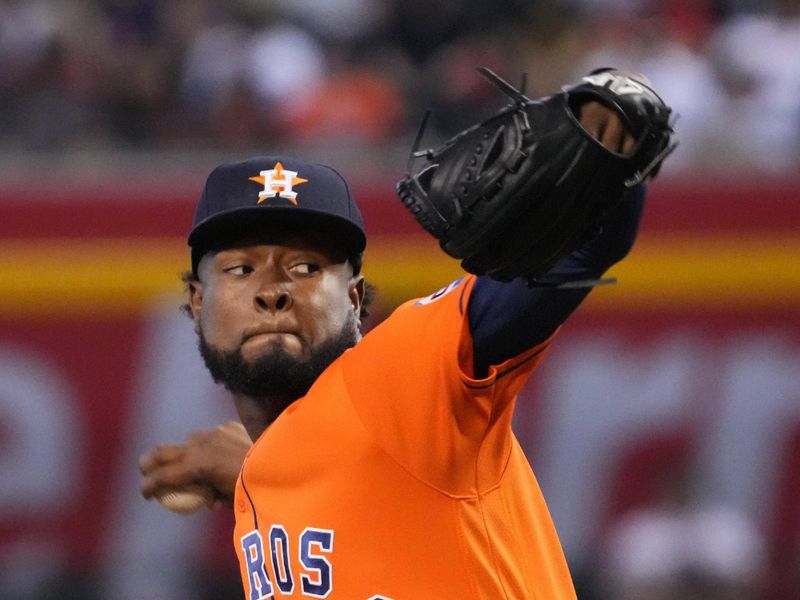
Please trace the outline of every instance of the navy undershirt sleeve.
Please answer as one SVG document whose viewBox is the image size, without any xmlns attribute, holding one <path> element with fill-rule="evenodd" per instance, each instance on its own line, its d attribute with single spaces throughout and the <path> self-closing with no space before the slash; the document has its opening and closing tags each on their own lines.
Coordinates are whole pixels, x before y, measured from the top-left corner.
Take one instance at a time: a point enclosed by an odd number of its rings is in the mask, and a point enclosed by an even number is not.
<svg viewBox="0 0 800 600">
<path fill-rule="evenodd" d="M 473 341 L 474 377 L 487 376 L 489 366 L 498 364 L 521 353 L 547 339 L 579 305 L 592 288 L 561 289 L 549 287 L 528 287 L 524 281 L 501 282 L 482 276 L 477 278 L 468 306 L 468 315 Z M 613 211 L 607 215 L 598 234 L 587 241 L 550 271 L 553 280 L 578 280 L 599 278 L 607 269 L 627 255 L 636 237 L 644 205 L 645 190 L 642 185 L 629 192 L 627 198 Z"/>
</svg>

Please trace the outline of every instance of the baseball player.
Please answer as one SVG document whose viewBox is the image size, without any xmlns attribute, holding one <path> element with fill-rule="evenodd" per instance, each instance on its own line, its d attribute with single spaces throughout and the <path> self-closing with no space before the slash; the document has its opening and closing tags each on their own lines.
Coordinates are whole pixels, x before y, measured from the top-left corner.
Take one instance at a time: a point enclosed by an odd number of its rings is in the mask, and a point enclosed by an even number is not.
<svg viewBox="0 0 800 600">
<path fill-rule="evenodd" d="M 202 356 L 213 378 L 230 391 L 252 447 L 235 425 L 193 436 L 186 445 L 159 447 L 142 461 L 143 493 L 149 498 L 188 483 L 204 485 L 232 504 L 236 522 L 233 538 L 246 598 L 439 599 L 575 599 L 575 593 L 561 547 L 536 479 L 510 427 L 517 393 L 545 355 L 556 330 L 592 288 L 568 283 L 596 279 L 630 250 L 644 205 L 643 170 L 657 164 L 663 144 L 658 147 L 618 184 L 599 188 L 616 195 L 595 218 L 582 214 L 581 236 L 546 268 L 545 278 L 530 264 L 510 278 L 507 263 L 500 274 L 471 273 L 427 297 L 409 301 L 363 338 L 359 330 L 366 289 L 360 270 L 366 239 L 362 218 L 344 179 L 332 168 L 284 156 L 260 157 L 220 166 L 210 174 L 198 204 L 189 240 L 193 265 L 187 293 Z M 619 159 L 635 157 L 649 132 L 638 131 L 625 102 L 587 93 L 597 80 L 562 100 L 584 141 Z M 424 193 L 413 200 L 435 204 L 435 172 L 411 177 Z M 470 132 L 445 146 L 444 154 L 428 153 L 442 169 Z M 533 104 L 518 105 L 506 111 L 500 135 L 507 135 L 521 110 L 533 111 Z M 640 90 L 643 82 L 620 75 L 607 88 L 627 84 Z M 510 183 L 524 165 L 517 164 L 501 176 Z M 443 248 L 450 252 L 455 237 L 441 236 Z M 483 263 L 488 246 L 475 243 Z M 446 235 L 457 236 L 459 224 L 453 223 Z M 440 203 L 435 213 L 449 214 Z M 536 156 L 529 146 L 522 154 Z"/>
</svg>

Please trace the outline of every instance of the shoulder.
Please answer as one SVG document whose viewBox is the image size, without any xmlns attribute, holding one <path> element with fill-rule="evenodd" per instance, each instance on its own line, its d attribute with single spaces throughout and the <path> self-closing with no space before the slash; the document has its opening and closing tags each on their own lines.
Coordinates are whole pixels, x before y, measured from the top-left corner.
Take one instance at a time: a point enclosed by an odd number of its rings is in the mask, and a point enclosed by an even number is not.
<svg viewBox="0 0 800 600">
<path fill-rule="evenodd" d="M 353 350 L 347 353 L 346 364 L 363 366 L 368 362 L 389 358 L 405 363 L 409 360 L 433 360 L 444 348 L 458 346 L 463 338 L 465 329 L 468 325 L 467 312 L 469 297 L 474 284 L 474 276 L 468 276 L 456 280 L 427 296 L 410 300 L 397 307 L 386 319 L 366 334 Z"/>
</svg>

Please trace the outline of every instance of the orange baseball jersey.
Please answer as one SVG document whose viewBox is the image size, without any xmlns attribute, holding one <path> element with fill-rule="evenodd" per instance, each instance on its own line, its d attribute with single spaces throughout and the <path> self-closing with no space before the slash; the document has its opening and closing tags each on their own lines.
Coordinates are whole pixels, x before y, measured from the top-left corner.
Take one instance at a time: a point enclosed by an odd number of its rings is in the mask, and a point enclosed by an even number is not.
<svg viewBox="0 0 800 600">
<path fill-rule="evenodd" d="M 236 489 L 234 542 L 239 559 L 246 598 L 335 598 L 347 600 L 528 599 L 548 600 L 575 599 L 575 593 L 562 550 L 536 479 L 510 427 L 516 394 L 542 358 L 547 342 L 490 369 L 486 379 L 472 379 L 472 344 L 466 308 L 475 278 L 467 277 L 425 299 L 407 302 L 327 368 L 304 397 L 294 403 L 259 437 L 245 459 Z"/>
</svg>

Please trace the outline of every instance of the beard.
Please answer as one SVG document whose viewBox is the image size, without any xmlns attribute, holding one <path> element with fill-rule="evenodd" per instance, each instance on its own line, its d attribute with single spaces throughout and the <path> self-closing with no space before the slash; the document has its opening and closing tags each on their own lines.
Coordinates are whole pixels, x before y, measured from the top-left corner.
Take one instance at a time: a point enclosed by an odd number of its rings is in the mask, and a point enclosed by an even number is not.
<svg viewBox="0 0 800 600">
<path fill-rule="evenodd" d="M 208 343 L 201 330 L 199 337 L 199 350 L 207 368 L 216 383 L 224 385 L 230 392 L 247 396 L 260 402 L 269 400 L 270 405 L 280 411 L 299 398 L 305 395 L 323 371 L 339 357 L 343 352 L 357 343 L 359 337 L 354 315 L 350 316 L 340 332 L 298 358 L 294 356 L 278 343 L 273 344 L 268 351 L 251 361 L 245 359 L 240 349 L 225 351 L 217 348 Z"/>
</svg>

